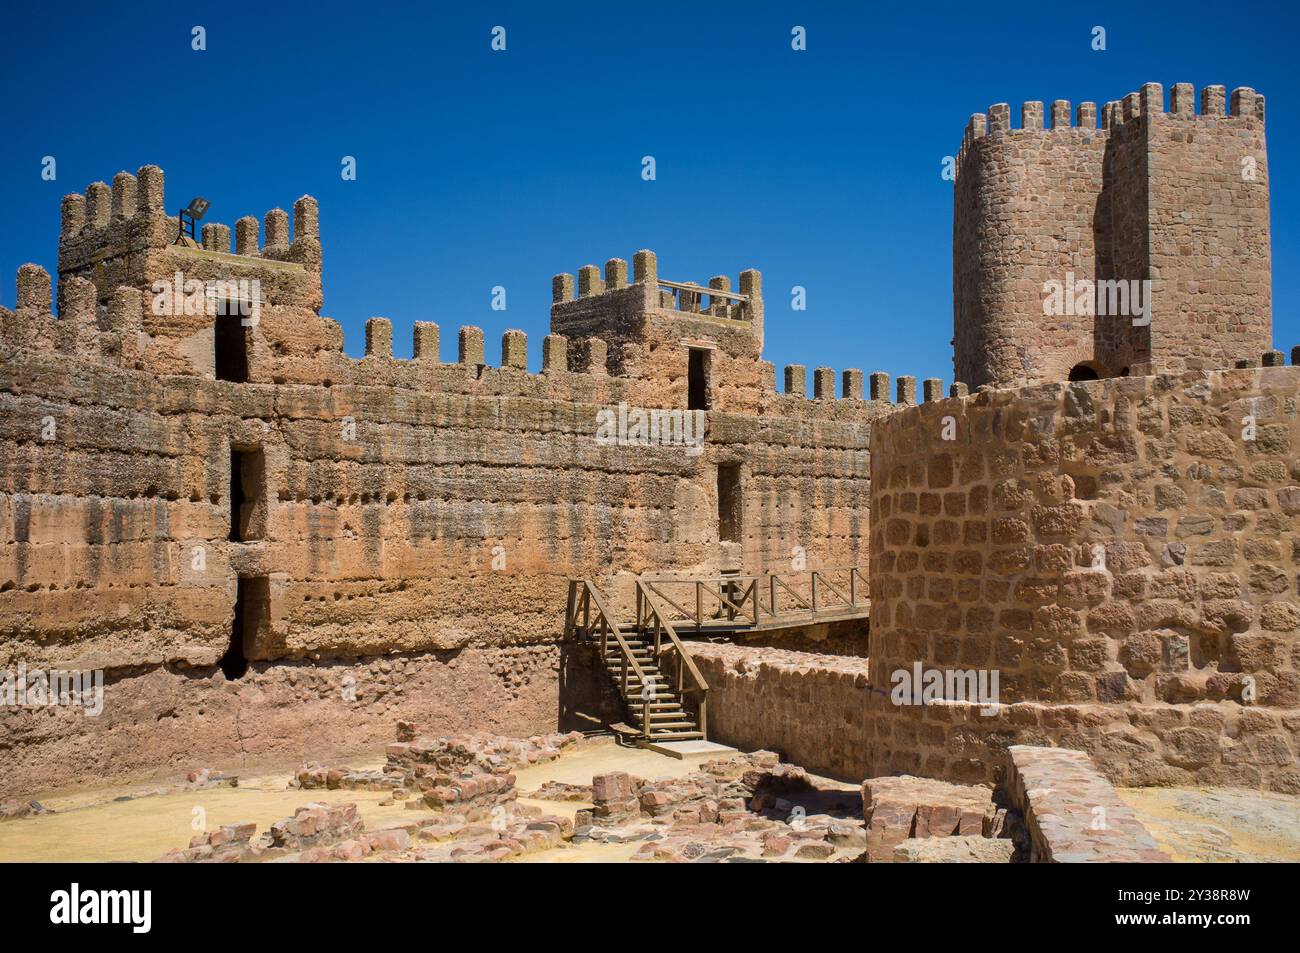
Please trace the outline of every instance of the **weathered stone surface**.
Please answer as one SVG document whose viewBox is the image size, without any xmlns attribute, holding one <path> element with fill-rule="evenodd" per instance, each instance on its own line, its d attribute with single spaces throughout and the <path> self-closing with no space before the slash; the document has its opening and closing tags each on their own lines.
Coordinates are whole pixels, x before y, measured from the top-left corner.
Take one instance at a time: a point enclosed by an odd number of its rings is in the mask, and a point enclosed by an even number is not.
<svg viewBox="0 0 1300 953">
<path fill-rule="evenodd" d="M 858 746 L 871 754 L 863 774 L 920 773 L 952 780 L 993 782 L 1010 743 L 1085 748 L 1107 779 L 1125 785 L 1211 783 L 1291 791 L 1300 759 L 1300 518 L 1286 511 L 1292 468 L 1259 466 L 1279 454 L 1257 436 L 1276 427 L 1277 446 L 1300 445 L 1300 417 L 1294 411 L 1300 368 L 1271 366 L 985 391 L 930 412 L 926 406 L 898 411 L 872 427 L 873 509 L 880 516 L 873 525 L 871 659 Z M 986 706 L 971 692 L 941 696 L 951 715 L 930 704 L 897 705 L 887 689 L 918 665 L 943 676 L 997 676 L 996 697 Z M 932 464 L 956 457 L 952 491 L 968 498 L 962 536 L 940 536 L 948 516 L 919 506 Z M 1267 752 L 1237 744 L 1255 709 L 1273 712 L 1284 726 Z M 1156 421 L 1190 422 L 1153 441 Z M 951 417 L 954 440 L 944 439 L 943 419 Z M 1248 414 L 1256 421 L 1256 440 L 1243 422 Z"/>
<path fill-rule="evenodd" d="M 910 838 L 921 838 L 982 835 L 987 822 L 994 812 L 989 788 L 976 785 L 958 785 L 932 779 L 904 776 L 867 779 L 862 786 L 863 815 L 867 826 L 866 835 L 867 856 L 873 861 L 891 860 L 895 846 Z"/>
<path fill-rule="evenodd" d="M 1007 790 L 1024 815 L 1031 842 L 1031 862 L 1166 862 L 1172 859 L 1158 848 L 1153 838 L 1083 751 L 1018 745 L 1009 747 Z"/>
<path fill-rule="evenodd" d="M 1010 840 L 964 835 L 944 838 L 920 838 L 908 840 L 894 847 L 891 859 L 893 863 L 1009 863 L 1014 853 L 1014 846 Z"/>
</svg>

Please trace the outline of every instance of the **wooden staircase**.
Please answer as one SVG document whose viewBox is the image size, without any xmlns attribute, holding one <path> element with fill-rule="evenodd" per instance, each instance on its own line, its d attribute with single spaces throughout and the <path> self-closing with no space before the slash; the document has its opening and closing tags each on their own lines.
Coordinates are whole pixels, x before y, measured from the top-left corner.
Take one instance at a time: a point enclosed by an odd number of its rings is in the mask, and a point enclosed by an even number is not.
<svg viewBox="0 0 1300 953">
<path fill-rule="evenodd" d="M 570 580 L 566 633 L 594 646 L 627 707 L 630 728 L 644 744 L 707 739 L 707 685 L 668 621 L 661 616 L 654 598 L 638 589 L 638 621 L 636 625 L 619 624 L 608 611 L 605 598 L 589 580 Z M 662 671 L 658 660 L 666 639 L 676 648 L 677 668 L 674 678 Z M 698 693 L 698 719 L 684 706 L 684 694 Z"/>
<path fill-rule="evenodd" d="M 694 740 L 702 740 L 706 737 L 683 704 L 681 693 L 672 688 L 645 640 L 632 636 L 624 640 L 638 664 L 636 669 L 630 669 L 617 642 L 611 640 L 603 652 L 603 660 L 607 671 L 619 690 L 627 708 L 631 725 L 638 734 L 655 742 Z M 645 730 L 648 717 L 649 731 Z"/>
</svg>

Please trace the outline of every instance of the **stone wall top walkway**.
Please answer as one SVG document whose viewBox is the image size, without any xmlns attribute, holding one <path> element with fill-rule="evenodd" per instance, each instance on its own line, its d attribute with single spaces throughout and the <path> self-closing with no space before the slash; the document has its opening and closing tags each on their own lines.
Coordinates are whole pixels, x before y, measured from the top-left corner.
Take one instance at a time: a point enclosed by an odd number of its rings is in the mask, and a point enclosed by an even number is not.
<svg viewBox="0 0 1300 953">
<path fill-rule="evenodd" d="M 1009 747 L 1010 763 L 1006 787 L 1025 818 L 1031 841 L 1031 861 L 1041 862 L 1169 862 L 1172 858 L 1158 848 L 1153 838 L 1131 810 L 1119 798 L 1113 786 L 1098 771 L 1085 751 L 1020 745 Z"/>
</svg>

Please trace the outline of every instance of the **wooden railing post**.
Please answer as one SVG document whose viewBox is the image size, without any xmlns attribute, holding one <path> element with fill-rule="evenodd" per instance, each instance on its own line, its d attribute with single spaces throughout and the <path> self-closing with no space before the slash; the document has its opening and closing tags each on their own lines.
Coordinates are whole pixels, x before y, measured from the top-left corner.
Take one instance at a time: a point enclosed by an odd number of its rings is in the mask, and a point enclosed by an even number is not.
<svg viewBox="0 0 1300 953">
<path fill-rule="evenodd" d="M 811 595 L 812 611 L 815 613 L 818 609 L 818 592 L 817 588 L 818 572 L 814 570 L 811 575 Z"/>
<path fill-rule="evenodd" d="M 850 566 L 849 590 L 850 594 L 850 605 L 856 608 L 856 570 Z"/>
<path fill-rule="evenodd" d="M 702 629 L 703 616 L 702 609 L 702 584 L 698 579 L 695 583 L 696 607 L 695 621 L 697 632 Z"/>
</svg>

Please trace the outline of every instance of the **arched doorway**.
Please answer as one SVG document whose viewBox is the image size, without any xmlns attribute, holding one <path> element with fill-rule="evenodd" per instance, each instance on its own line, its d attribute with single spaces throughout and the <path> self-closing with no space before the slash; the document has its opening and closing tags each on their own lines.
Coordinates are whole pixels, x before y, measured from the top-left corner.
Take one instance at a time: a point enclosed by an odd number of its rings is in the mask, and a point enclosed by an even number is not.
<svg viewBox="0 0 1300 953">
<path fill-rule="evenodd" d="M 1090 362 L 1082 362 L 1072 367 L 1067 378 L 1071 382 L 1075 382 L 1097 380 L 1101 379 L 1101 375 L 1096 367 Z"/>
</svg>

